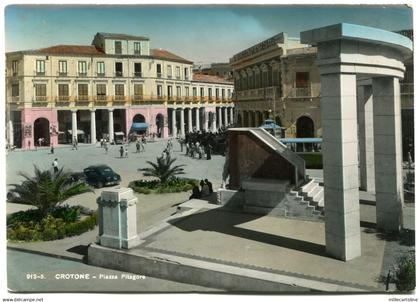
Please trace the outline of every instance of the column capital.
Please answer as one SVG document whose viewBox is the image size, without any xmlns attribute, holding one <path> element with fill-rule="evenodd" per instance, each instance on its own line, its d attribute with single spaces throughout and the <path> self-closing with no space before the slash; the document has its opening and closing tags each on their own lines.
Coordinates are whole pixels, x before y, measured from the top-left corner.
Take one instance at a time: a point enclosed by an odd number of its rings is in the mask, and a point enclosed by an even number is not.
<svg viewBox="0 0 420 302">
<path fill-rule="evenodd" d="M 92 112 L 96 112 L 96 108 L 91 108 L 90 110 L 91 114 Z"/>
<path fill-rule="evenodd" d="M 71 109 L 72 114 L 73 113 L 77 113 L 78 109 Z"/>
<path fill-rule="evenodd" d="M 109 112 L 113 112 L 114 110 L 114 108 L 108 108 L 108 109 Z"/>
</svg>

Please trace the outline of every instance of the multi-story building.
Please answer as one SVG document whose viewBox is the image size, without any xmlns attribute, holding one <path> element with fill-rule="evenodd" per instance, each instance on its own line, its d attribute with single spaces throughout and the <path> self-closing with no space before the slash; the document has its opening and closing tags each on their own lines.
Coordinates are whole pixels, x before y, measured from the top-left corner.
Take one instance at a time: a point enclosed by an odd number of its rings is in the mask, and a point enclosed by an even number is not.
<svg viewBox="0 0 420 302">
<path fill-rule="evenodd" d="M 192 70 L 193 63 L 168 51 L 160 49 L 150 49 L 149 39 L 145 37 L 120 34 L 97 33 L 91 45 L 62 45 L 33 50 L 6 53 L 6 97 L 7 139 L 9 144 L 24 148 L 30 148 L 39 142 L 45 145 L 71 142 L 76 135 L 79 142 L 94 143 L 101 138 L 108 137 L 113 141 L 115 132 L 121 132 L 127 135 L 132 131 L 146 131 L 164 137 L 182 135 L 194 129 L 215 131 L 220 127 L 233 123 L 233 105 L 231 101 L 233 83 L 216 76 L 194 74 Z"/>
<path fill-rule="evenodd" d="M 300 44 L 299 39 L 288 37 L 286 33 L 280 33 L 233 56 L 230 60 L 233 72 L 235 87 L 235 106 L 238 124 L 242 126 L 259 126 L 266 118 L 272 118 L 279 125 L 286 128 L 286 137 L 312 137 L 320 135 L 321 127 L 320 111 L 319 107 L 320 101 L 320 76 L 315 63 L 316 55 L 316 48 Z"/>
<path fill-rule="evenodd" d="M 271 118 L 275 120 L 277 124 L 286 128 L 286 137 L 322 137 L 322 130 L 320 110 L 320 75 L 316 64 L 317 48 L 300 44 L 298 38 L 289 38 L 284 32 L 249 48 L 233 56 L 230 61 L 233 70 L 235 90 L 234 100 L 237 123 L 240 126 L 260 126 L 264 119 Z M 413 57 L 405 61 L 406 68 L 405 77 L 401 82 L 401 105 L 404 159 L 407 159 L 408 150 L 413 150 L 414 144 L 414 110 Z M 412 38 L 412 30 L 405 30 L 400 33 Z"/>
<path fill-rule="evenodd" d="M 225 79 L 229 80 L 233 79 L 232 73 L 232 69 L 229 63 L 211 63 L 210 65 L 206 65 L 204 66 L 200 65 L 195 69 L 196 71 L 204 74 L 213 75 L 219 76 L 224 78 Z"/>
</svg>

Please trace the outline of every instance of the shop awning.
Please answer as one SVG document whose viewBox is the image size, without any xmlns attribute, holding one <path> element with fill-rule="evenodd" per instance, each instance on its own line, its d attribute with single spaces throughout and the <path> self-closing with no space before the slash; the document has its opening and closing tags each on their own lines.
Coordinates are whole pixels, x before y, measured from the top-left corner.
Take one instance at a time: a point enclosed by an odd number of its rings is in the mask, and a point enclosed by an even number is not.
<svg viewBox="0 0 420 302">
<path fill-rule="evenodd" d="M 149 124 L 147 123 L 133 123 L 131 127 L 132 130 L 147 130 L 149 128 Z"/>
</svg>

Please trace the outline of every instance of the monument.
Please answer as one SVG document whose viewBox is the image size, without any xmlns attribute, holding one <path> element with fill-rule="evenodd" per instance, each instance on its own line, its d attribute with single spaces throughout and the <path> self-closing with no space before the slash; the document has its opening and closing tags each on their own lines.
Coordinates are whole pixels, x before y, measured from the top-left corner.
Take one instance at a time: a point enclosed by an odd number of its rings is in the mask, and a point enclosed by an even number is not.
<svg viewBox="0 0 420 302">
<path fill-rule="evenodd" d="M 363 115 L 363 123 L 359 124 L 363 133 L 359 139 L 363 139 L 363 146 L 360 164 L 363 171 L 374 169 L 374 173 L 363 173 L 362 183 L 375 184 L 377 227 L 386 231 L 398 231 L 401 225 L 403 193 L 402 168 L 400 86 L 399 81 L 404 75 L 404 58 L 412 53 L 412 43 L 410 39 L 392 32 L 364 26 L 343 23 L 307 31 L 301 33 L 301 42 L 319 47 L 317 61 L 321 77 L 321 108 L 323 135 L 323 152 L 326 248 L 328 254 L 343 260 L 349 260 L 361 255 L 360 238 L 358 136 L 357 86 L 364 86 L 358 90 L 364 94 L 359 96 L 359 104 L 364 101 L 364 106 L 359 106 L 359 119 Z M 374 147 L 369 141 L 373 137 L 365 134 L 372 130 L 373 125 Z"/>
</svg>

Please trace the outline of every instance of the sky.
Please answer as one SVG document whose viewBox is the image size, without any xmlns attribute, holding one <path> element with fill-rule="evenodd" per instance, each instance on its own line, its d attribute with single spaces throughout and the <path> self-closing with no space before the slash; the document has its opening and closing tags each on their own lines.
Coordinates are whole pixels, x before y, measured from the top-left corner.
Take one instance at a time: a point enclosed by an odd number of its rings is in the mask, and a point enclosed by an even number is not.
<svg viewBox="0 0 420 302">
<path fill-rule="evenodd" d="M 150 37 L 151 48 L 163 48 L 198 64 L 207 64 L 213 62 L 226 62 L 235 54 L 280 32 L 285 32 L 292 37 L 299 37 L 300 31 L 343 22 L 371 26 L 393 31 L 412 28 L 412 9 L 403 5 L 373 6 L 349 5 L 335 6 L 331 5 L 315 6 L 302 5 L 298 6 L 286 5 L 207 5 L 195 6 L 191 5 L 175 6 L 163 5 L 135 6 L 123 5 L 119 6 L 103 5 L 90 6 L 50 5 L 10 5 L 5 8 L 5 51 L 12 51 L 33 49 L 62 44 L 90 45 L 94 35 L 98 32 L 123 33 Z"/>
</svg>

